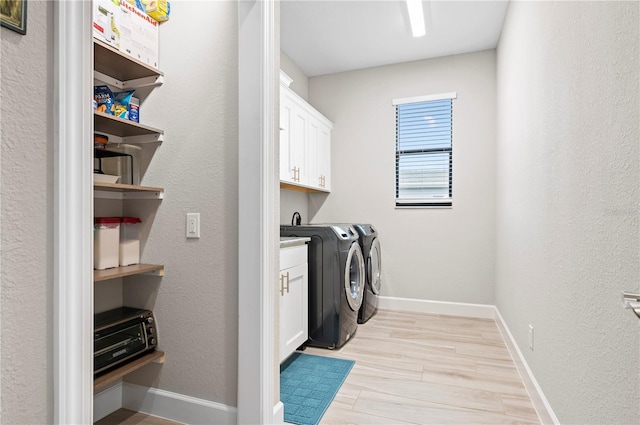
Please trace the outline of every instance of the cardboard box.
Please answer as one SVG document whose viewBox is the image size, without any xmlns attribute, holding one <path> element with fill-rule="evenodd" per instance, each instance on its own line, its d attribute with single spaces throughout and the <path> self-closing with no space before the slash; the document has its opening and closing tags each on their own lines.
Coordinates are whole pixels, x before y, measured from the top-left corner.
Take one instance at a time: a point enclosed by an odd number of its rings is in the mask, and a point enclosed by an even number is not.
<svg viewBox="0 0 640 425">
<path fill-rule="evenodd" d="M 121 9 L 119 3 L 111 0 L 94 0 L 92 4 L 93 14 L 93 20 L 92 24 L 93 28 L 93 34 L 95 38 L 119 49 L 121 36 L 120 29 L 122 16 L 121 15 Z"/>
<path fill-rule="evenodd" d="M 120 0 L 121 19 L 120 32 L 120 51 L 127 54 L 144 63 L 158 69 L 159 35 L 159 25 L 157 21 L 131 4 L 126 0 Z"/>
</svg>

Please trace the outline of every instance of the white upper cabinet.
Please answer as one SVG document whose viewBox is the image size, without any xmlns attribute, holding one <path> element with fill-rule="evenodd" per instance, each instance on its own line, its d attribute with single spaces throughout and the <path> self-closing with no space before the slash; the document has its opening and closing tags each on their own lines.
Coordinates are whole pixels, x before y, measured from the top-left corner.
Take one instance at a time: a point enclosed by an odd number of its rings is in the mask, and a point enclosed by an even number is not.
<svg viewBox="0 0 640 425">
<path fill-rule="evenodd" d="M 295 186 L 304 191 L 315 191 L 330 192 L 330 150 L 332 123 L 288 87 L 281 77 L 280 108 L 280 182 L 290 186 Z"/>
</svg>

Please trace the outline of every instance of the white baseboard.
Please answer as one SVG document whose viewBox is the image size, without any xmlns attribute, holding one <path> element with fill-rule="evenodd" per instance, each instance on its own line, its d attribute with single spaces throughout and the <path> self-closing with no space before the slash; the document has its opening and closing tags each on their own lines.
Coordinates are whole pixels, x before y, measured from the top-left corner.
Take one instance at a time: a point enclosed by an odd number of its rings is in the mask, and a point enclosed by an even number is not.
<svg viewBox="0 0 640 425">
<path fill-rule="evenodd" d="M 273 420 L 273 424 L 284 424 L 284 405 L 280 400 L 274 407 Z"/>
<path fill-rule="evenodd" d="M 378 308 L 386 310 L 403 311 L 459 316 L 488 319 L 494 319 L 495 306 L 491 305 L 435 301 L 418 299 L 391 297 L 379 296 Z"/>
<path fill-rule="evenodd" d="M 187 424 L 200 424 L 204 425 L 223 424 L 235 424 L 237 420 L 237 408 L 218 403 L 163 390 L 124 383 L 122 402 L 124 408 Z"/>
<path fill-rule="evenodd" d="M 114 412 L 122 407 L 123 384 L 121 382 L 99 393 L 94 395 L 93 406 L 93 423 Z"/>
<path fill-rule="evenodd" d="M 560 423 L 533 374 L 515 340 L 498 309 L 494 306 L 495 321 L 522 379 L 533 405 L 537 412 L 542 424 L 546 424 L 560 425 Z"/>
</svg>

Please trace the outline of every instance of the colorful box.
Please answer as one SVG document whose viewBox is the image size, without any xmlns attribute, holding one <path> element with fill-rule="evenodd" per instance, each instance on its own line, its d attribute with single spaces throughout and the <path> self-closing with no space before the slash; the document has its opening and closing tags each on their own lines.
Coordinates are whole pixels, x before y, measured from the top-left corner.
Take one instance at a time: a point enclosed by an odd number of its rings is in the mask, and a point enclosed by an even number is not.
<svg viewBox="0 0 640 425">
<path fill-rule="evenodd" d="M 121 22 L 121 9 L 118 0 L 114 1 L 110 0 L 94 0 L 92 4 L 93 6 L 93 34 L 95 38 L 108 44 L 118 49 L 120 46 L 120 41 L 121 35 L 119 30 Z"/>
<path fill-rule="evenodd" d="M 126 0 L 120 0 L 121 17 L 120 36 L 120 51 L 125 53 L 146 64 L 158 69 L 159 35 L 159 25 L 157 21 L 135 7 Z"/>
</svg>

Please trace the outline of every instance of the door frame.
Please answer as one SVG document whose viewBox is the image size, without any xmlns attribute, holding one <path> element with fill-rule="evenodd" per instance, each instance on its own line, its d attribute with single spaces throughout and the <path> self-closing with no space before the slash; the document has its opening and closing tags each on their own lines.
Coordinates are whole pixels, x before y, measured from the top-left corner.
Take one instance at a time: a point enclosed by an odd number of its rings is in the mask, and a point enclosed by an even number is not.
<svg viewBox="0 0 640 425">
<path fill-rule="evenodd" d="M 54 424 L 93 423 L 93 267 L 92 225 L 93 221 L 92 151 L 93 115 L 88 99 L 92 99 L 93 72 L 93 54 L 91 1 L 55 0 L 53 21 L 54 43 L 53 63 L 54 67 L 54 217 L 53 384 Z M 273 423 L 274 404 L 274 300 L 270 290 L 277 274 L 276 232 L 277 220 L 276 192 L 277 176 L 275 152 L 275 91 L 278 86 L 274 65 L 276 56 L 275 35 L 275 0 L 243 0 L 238 2 L 239 84 L 239 253 L 243 266 L 239 267 L 238 336 L 238 388 L 237 423 Z"/>
<path fill-rule="evenodd" d="M 53 384 L 54 424 L 93 423 L 93 343 L 92 339 L 93 319 L 93 248 L 91 228 L 93 223 L 92 150 L 93 114 L 90 103 L 93 80 L 93 59 L 91 18 L 91 2 L 56 0 L 53 6 L 54 51 L 53 55 L 54 77 L 53 121 L 54 129 L 54 208 L 53 251 L 54 255 L 53 346 Z"/>
<path fill-rule="evenodd" d="M 278 274 L 277 257 L 279 206 L 276 202 L 279 170 L 276 155 L 276 105 L 276 91 L 279 87 L 279 71 L 276 64 L 276 30 L 275 25 L 276 5 L 274 0 L 242 0 L 238 2 L 239 136 L 239 233 L 239 266 L 238 357 L 238 424 L 269 424 L 274 422 L 275 408 L 274 392 L 276 367 L 275 352 L 275 282 Z"/>
</svg>

